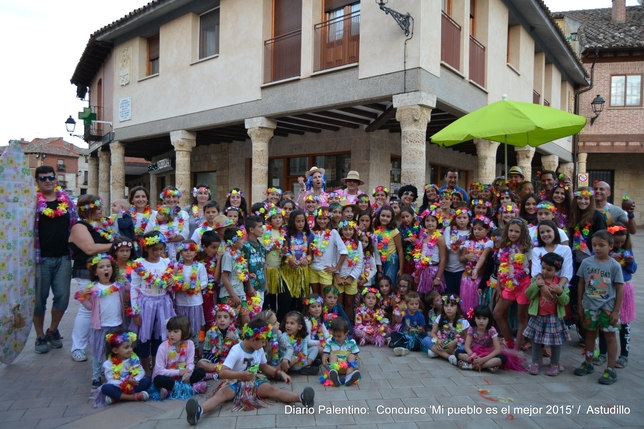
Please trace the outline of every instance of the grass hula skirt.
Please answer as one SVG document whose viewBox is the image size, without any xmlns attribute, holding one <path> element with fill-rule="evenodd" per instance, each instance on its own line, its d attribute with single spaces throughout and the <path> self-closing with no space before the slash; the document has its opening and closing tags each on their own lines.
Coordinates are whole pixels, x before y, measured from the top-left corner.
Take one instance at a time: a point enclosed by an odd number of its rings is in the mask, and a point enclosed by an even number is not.
<svg viewBox="0 0 644 429">
<path fill-rule="evenodd" d="M 266 269 L 266 278 L 267 294 L 278 294 L 284 292 L 284 286 L 281 278 L 280 271 L 279 267 L 267 266 Z"/>
<path fill-rule="evenodd" d="M 226 380 L 219 385 L 213 392 L 213 396 L 220 390 L 227 386 L 235 390 L 235 385 L 237 385 L 236 394 L 233 400 L 233 407 L 230 411 L 250 411 L 275 405 L 273 401 L 263 399 L 258 396 L 257 389 L 261 384 L 269 382 L 263 374 L 257 374 L 255 380 L 246 382 L 247 381 L 235 380 Z"/>
<path fill-rule="evenodd" d="M 292 297 L 295 298 L 300 298 L 309 294 L 309 268 L 300 266 L 294 270 L 288 263 L 283 263 L 280 269 L 282 278 Z"/>
<path fill-rule="evenodd" d="M 323 375 L 320 378 L 320 383 L 326 386 L 334 386 L 333 381 L 329 378 L 330 370 L 335 370 L 339 373 L 346 374 L 346 370 L 349 368 L 357 368 L 359 362 L 348 362 L 339 362 L 333 363 L 329 365 L 329 370 L 325 371 Z M 345 383 L 346 377 L 341 377 L 339 380 L 342 385 L 346 384 Z M 361 380 L 359 379 L 355 384 L 359 384 L 357 383 Z"/>
</svg>

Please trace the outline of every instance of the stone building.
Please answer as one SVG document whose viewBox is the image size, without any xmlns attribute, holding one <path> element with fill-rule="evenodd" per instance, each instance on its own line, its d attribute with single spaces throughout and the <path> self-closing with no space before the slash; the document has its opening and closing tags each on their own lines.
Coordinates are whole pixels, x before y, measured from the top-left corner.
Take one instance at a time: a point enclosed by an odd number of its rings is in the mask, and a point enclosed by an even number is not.
<svg viewBox="0 0 644 429">
<path fill-rule="evenodd" d="M 365 190 L 384 184 L 393 189 L 410 182 L 418 187 L 441 181 L 447 167 L 461 169 L 461 187 L 474 179 L 488 184 L 501 170 L 503 156 L 498 143 L 484 141 L 468 142 L 449 149 L 429 143 L 429 137 L 459 117 L 507 95 L 509 99 L 542 104 L 572 112 L 575 89 L 588 83 L 586 71 L 541 0 L 393 0 L 384 5 L 412 18 L 400 25 L 374 1 L 340 0 L 156 0 L 93 33 L 71 79 L 81 99 L 89 92 L 89 104 L 99 119 L 114 122 L 113 140 L 96 128 L 91 144 L 89 192 L 97 192 L 104 198 L 122 196 L 127 185 L 145 184 L 154 198 L 164 186 L 173 184 L 183 191 L 186 204 L 189 188 L 199 182 L 209 183 L 219 201 L 233 185 L 242 188 L 249 201 L 263 200 L 268 185 L 293 190 L 298 187 L 297 178 L 315 165 L 327 169 L 327 188 L 336 188 L 348 170 L 359 170 Z M 532 166 L 554 168 L 560 163 L 572 170 L 572 139 L 560 139 L 537 148 L 510 149 L 510 164 L 519 164 L 530 178 Z M 143 157 L 151 161 L 150 173 L 126 182 L 123 166 L 125 156 Z"/>
<path fill-rule="evenodd" d="M 29 166 L 33 175 L 37 167 L 44 165 L 52 166 L 58 179 L 58 184 L 71 195 L 76 196 L 81 194 L 84 172 L 83 170 L 79 169 L 79 157 L 84 153 L 84 149 L 78 147 L 70 143 L 64 141 L 63 137 L 44 138 L 37 138 L 29 142 L 20 143 L 29 161 Z"/>
</svg>

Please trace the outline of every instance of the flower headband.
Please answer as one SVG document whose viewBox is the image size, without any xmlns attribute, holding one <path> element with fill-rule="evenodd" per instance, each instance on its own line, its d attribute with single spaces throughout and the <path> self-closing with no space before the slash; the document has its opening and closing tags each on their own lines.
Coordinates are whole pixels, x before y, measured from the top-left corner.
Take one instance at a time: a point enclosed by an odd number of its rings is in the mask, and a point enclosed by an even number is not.
<svg viewBox="0 0 644 429">
<path fill-rule="evenodd" d="M 420 215 L 420 218 L 423 219 L 429 216 L 436 218 L 439 223 L 442 221 L 442 211 L 437 208 L 436 206 L 432 205 L 428 209 L 424 210 Z"/>
<path fill-rule="evenodd" d="M 184 251 L 193 251 L 198 252 L 202 251 L 202 250 L 201 246 L 195 243 L 181 243 L 178 247 L 177 251 L 179 252 Z"/>
<path fill-rule="evenodd" d="M 378 186 L 372 190 L 372 194 L 375 198 L 375 194 L 378 192 L 384 192 L 386 196 L 389 195 L 389 189 L 383 186 Z"/>
<path fill-rule="evenodd" d="M 93 202 L 78 207 L 79 210 L 88 211 L 95 208 L 101 208 L 103 205 L 103 199 L 99 197 L 99 199 Z"/>
<path fill-rule="evenodd" d="M 480 189 L 481 185 L 479 182 L 474 182 L 469 185 L 469 190 L 476 190 Z"/>
<path fill-rule="evenodd" d="M 137 337 L 136 333 L 130 332 L 124 332 L 119 334 L 115 333 L 110 333 L 106 335 L 106 340 L 108 344 L 113 345 L 120 345 L 126 342 L 132 343 L 136 341 Z"/>
<path fill-rule="evenodd" d="M 303 304 L 306 306 L 308 306 L 318 303 L 322 304 L 323 302 L 323 298 L 319 296 L 315 297 L 311 297 L 305 298 L 303 300 Z"/>
<path fill-rule="evenodd" d="M 210 190 L 208 188 L 204 187 L 198 187 L 200 188 L 193 187 L 192 193 L 193 197 L 195 197 L 196 198 L 199 192 L 204 192 L 204 191 L 210 194 Z"/>
<path fill-rule="evenodd" d="M 462 214 L 466 214 L 470 217 L 471 217 L 471 213 L 468 209 L 463 207 L 464 208 L 459 208 L 454 211 L 454 217 L 456 217 Z"/>
<path fill-rule="evenodd" d="M 565 189 L 567 192 L 570 188 L 569 185 L 563 184 L 565 183 L 559 183 L 554 186 L 555 188 L 557 187 Z"/>
<path fill-rule="evenodd" d="M 454 192 L 453 191 L 449 191 L 445 190 L 440 192 L 440 198 L 446 198 L 451 200 L 453 196 Z"/>
<path fill-rule="evenodd" d="M 236 310 L 232 307 L 230 305 L 224 304 L 218 304 L 214 306 L 213 311 L 213 315 L 216 316 L 216 312 L 221 311 L 227 312 L 230 315 L 232 319 L 235 319 L 236 315 Z"/>
<path fill-rule="evenodd" d="M 516 214 L 519 211 L 517 206 L 513 203 L 511 204 L 507 204 L 500 207 L 499 208 L 499 213 L 512 213 Z"/>
<path fill-rule="evenodd" d="M 87 265 L 88 267 L 97 265 L 100 261 L 104 259 L 108 259 L 113 262 L 113 257 L 105 253 L 101 253 L 96 255 L 95 255 L 92 259 L 88 261 Z"/>
<path fill-rule="evenodd" d="M 228 198 L 233 195 L 240 195 L 242 199 L 243 197 L 244 199 L 244 193 L 242 191 L 238 191 L 233 189 L 227 194 L 227 198 Z"/>
<path fill-rule="evenodd" d="M 247 238 L 247 234 L 245 230 L 243 229 L 239 229 L 236 233 L 236 235 L 232 238 L 233 239 L 227 240 L 227 244 L 231 246 L 237 242 L 241 239 L 246 240 Z"/>
<path fill-rule="evenodd" d="M 442 297 L 442 301 L 445 303 L 450 302 L 455 302 L 456 304 L 460 304 L 462 303 L 462 299 L 457 295 L 453 295 L 453 294 L 448 296 L 446 295 Z"/>
<path fill-rule="evenodd" d="M 557 210 L 553 203 L 552 203 L 548 201 L 542 201 L 536 206 L 537 210 L 548 210 L 556 214 Z"/>
<path fill-rule="evenodd" d="M 364 288 L 361 293 L 364 297 L 367 293 L 371 293 L 375 294 L 378 299 L 379 297 L 380 299 L 381 295 L 378 289 L 374 287 L 367 287 L 369 288 Z"/>
<path fill-rule="evenodd" d="M 500 191 L 496 193 L 497 198 L 498 197 L 505 196 L 512 196 L 510 191 Z"/>
<path fill-rule="evenodd" d="M 273 188 L 268 188 L 266 192 L 266 195 L 268 195 L 272 193 L 276 193 L 277 194 L 282 195 L 282 191 L 280 188 L 272 187 Z"/>
<path fill-rule="evenodd" d="M 272 330 L 272 326 L 268 325 L 261 328 L 252 329 L 248 327 L 248 324 L 244 324 L 242 331 L 242 339 L 254 340 L 259 339 L 263 340 L 270 339 L 272 336 L 273 331 Z"/>
<path fill-rule="evenodd" d="M 471 204 L 473 207 L 477 205 L 483 205 L 488 208 L 491 207 L 491 202 L 487 201 L 483 199 L 479 198 L 480 199 L 472 199 Z"/>
<path fill-rule="evenodd" d="M 254 213 L 254 215 L 262 217 L 266 217 L 266 214 L 267 210 L 265 206 L 261 207 L 257 210 Z"/>
<path fill-rule="evenodd" d="M 339 222 L 337 228 L 340 229 L 347 227 L 349 228 L 356 229 L 357 225 L 358 224 L 354 221 L 348 221 L 347 220 Z"/>
<path fill-rule="evenodd" d="M 320 208 L 314 212 L 315 217 L 327 217 L 329 216 L 329 212 L 328 208 Z"/>
<path fill-rule="evenodd" d="M 178 198 L 181 198 L 182 194 L 180 190 L 165 189 L 160 193 L 159 198 L 163 200 L 164 199 L 170 196 L 174 196 Z"/>
<path fill-rule="evenodd" d="M 126 247 L 133 248 L 135 244 L 129 241 L 121 241 L 123 242 L 113 243 L 113 249 L 116 250 L 121 247 Z"/>
<path fill-rule="evenodd" d="M 612 226 L 607 228 L 608 231 L 613 235 L 619 232 L 623 231 L 627 231 L 627 228 L 618 225 L 616 226 Z"/>
<path fill-rule="evenodd" d="M 265 217 L 267 220 L 275 216 L 280 215 L 284 216 L 284 211 L 281 209 L 275 206 L 271 206 L 266 212 Z"/>
<path fill-rule="evenodd" d="M 238 213 L 241 212 L 240 208 L 232 206 L 228 206 L 230 207 L 225 208 L 224 212 L 225 214 L 229 212 L 230 211 L 237 211 Z"/>
<path fill-rule="evenodd" d="M 370 197 L 366 194 L 360 194 L 358 197 L 358 201 L 365 201 L 370 202 Z"/>
<path fill-rule="evenodd" d="M 334 191 L 328 193 L 328 198 L 340 198 L 340 194 L 338 192 Z"/>
<path fill-rule="evenodd" d="M 305 202 L 313 201 L 317 202 L 321 201 L 320 200 L 319 196 L 312 194 L 308 194 L 304 199 Z"/>
<path fill-rule="evenodd" d="M 488 190 L 493 191 L 494 187 L 490 184 L 481 184 L 479 191 Z"/>
<path fill-rule="evenodd" d="M 146 247 L 150 247 L 155 245 L 161 243 L 165 244 L 166 242 L 165 236 L 162 234 L 158 234 L 149 237 L 145 237 L 141 238 L 141 246 Z"/>
<path fill-rule="evenodd" d="M 485 216 L 481 215 L 477 215 L 474 219 L 475 221 L 479 221 L 483 223 L 487 226 L 492 229 L 495 229 L 495 226 L 492 220 Z"/>
<path fill-rule="evenodd" d="M 582 191 L 578 191 L 574 192 L 574 196 L 577 197 L 590 197 L 595 195 L 595 194 L 594 190 L 580 190 Z"/>
<path fill-rule="evenodd" d="M 157 212 L 163 215 L 167 216 L 174 215 L 174 208 L 169 206 L 165 206 L 159 205 L 157 207 Z"/>
</svg>

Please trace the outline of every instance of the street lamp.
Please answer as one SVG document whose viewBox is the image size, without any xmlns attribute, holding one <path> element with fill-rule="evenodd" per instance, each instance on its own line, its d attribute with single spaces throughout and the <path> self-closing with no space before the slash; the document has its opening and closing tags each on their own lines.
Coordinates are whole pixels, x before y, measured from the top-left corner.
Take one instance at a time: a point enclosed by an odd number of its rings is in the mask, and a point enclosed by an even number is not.
<svg viewBox="0 0 644 429">
<path fill-rule="evenodd" d="M 592 110 L 595 115 L 595 116 L 591 118 L 591 126 L 593 125 L 595 121 L 599 116 L 602 112 L 604 107 L 605 101 L 602 97 L 598 94 L 594 100 L 591 103 Z"/>
<path fill-rule="evenodd" d="M 409 37 L 410 33 L 410 20 L 414 20 L 409 13 L 403 14 L 387 7 L 386 6 L 389 0 L 375 0 L 380 9 L 388 15 L 391 15 L 398 24 L 403 31 L 406 37 Z"/>
<path fill-rule="evenodd" d="M 84 139 L 85 137 L 81 135 L 77 135 L 73 134 L 74 130 L 75 130 L 76 122 L 72 117 L 71 114 L 68 119 L 65 122 L 66 129 L 70 136 L 79 138 Z M 94 120 L 92 118 L 91 123 L 97 123 L 106 124 L 110 126 L 110 136 L 113 130 L 113 123 L 108 121 Z"/>
</svg>

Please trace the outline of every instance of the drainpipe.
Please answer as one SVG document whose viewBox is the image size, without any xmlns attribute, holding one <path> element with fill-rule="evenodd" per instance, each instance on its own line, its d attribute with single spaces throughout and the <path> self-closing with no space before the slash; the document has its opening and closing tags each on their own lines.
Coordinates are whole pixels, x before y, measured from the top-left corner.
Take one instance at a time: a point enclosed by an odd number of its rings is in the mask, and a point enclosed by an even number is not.
<svg viewBox="0 0 644 429">
<path fill-rule="evenodd" d="M 590 86 L 584 89 L 580 90 L 574 94 L 574 113 L 579 115 L 579 97 L 580 95 L 593 89 L 594 83 L 594 69 L 598 55 L 598 50 L 599 49 L 595 48 L 595 54 L 591 68 L 590 75 Z M 573 165 L 573 185 L 578 182 L 576 181 L 577 175 L 577 164 L 578 166 L 577 158 L 579 134 L 575 134 L 573 137 Z"/>
</svg>

